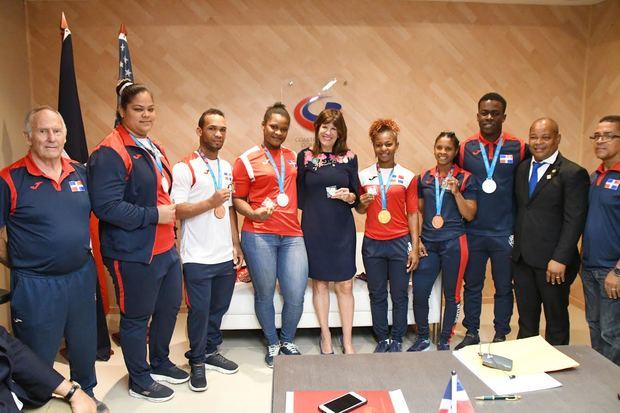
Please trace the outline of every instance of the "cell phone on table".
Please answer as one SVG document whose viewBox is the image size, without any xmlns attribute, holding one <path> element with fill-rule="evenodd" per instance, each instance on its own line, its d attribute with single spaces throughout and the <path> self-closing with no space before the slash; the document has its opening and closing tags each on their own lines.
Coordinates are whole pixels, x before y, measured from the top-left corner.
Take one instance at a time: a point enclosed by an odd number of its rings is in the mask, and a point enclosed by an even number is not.
<svg viewBox="0 0 620 413">
<path fill-rule="evenodd" d="M 350 392 L 331 400 L 324 403 L 318 406 L 320 412 L 329 413 L 342 413 L 349 412 L 367 403 L 367 399 L 358 394 L 354 392 Z"/>
</svg>

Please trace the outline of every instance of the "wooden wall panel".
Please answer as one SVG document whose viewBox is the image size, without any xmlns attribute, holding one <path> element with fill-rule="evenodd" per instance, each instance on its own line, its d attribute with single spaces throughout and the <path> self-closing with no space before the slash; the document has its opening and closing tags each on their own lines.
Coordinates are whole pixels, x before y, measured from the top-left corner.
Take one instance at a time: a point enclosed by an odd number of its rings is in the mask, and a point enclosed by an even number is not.
<svg viewBox="0 0 620 413">
<path fill-rule="evenodd" d="M 30 85 L 26 35 L 26 13 L 24 3 L 11 0 L 0 0 L 0 25 L 5 33 L 0 38 L 0 50 L 2 50 L 2 59 L 0 59 L 0 119 L 0 165 L 4 166 L 10 164 L 24 154 L 26 146 L 22 133 L 24 116 L 30 106 Z M 9 304 L 0 305 L 0 324 L 10 330 Z M 0 265 L 0 288 L 9 289 L 9 272 L 4 266 Z"/>
<path fill-rule="evenodd" d="M 601 117 L 612 114 L 620 115 L 620 1 L 614 0 L 608 0 L 592 7 L 590 22 L 590 32 L 588 49 L 587 68 L 584 103 L 583 128 L 580 143 L 581 148 L 580 163 L 591 173 L 601 162 L 594 156 L 593 147 L 588 138 L 592 133 Z M 584 309 L 584 299 L 581 281 L 579 277 L 571 289 L 571 301 Z"/>
<path fill-rule="evenodd" d="M 137 81 L 147 83 L 154 92 L 159 116 L 152 135 L 164 142 L 173 162 L 196 147 L 194 131 L 198 115 L 208 107 L 217 106 L 227 114 L 229 134 L 222 156 L 231 160 L 260 139 L 260 124 L 265 107 L 280 99 L 292 110 L 298 101 L 317 92 L 327 80 L 336 77 L 339 81 L 330 93 L 333 100 L 342 103 L 349 128 L 350 147 L 359 155 L 361 167 L 374 161 L 366 130 L 376 117 L 394 117 L 402 126 L 399 161 L 416 172 L 433 165 L 432 142 L 440 130 L 454 130 L 463 139 L 478 130 L 475 117 L 477 99 L 486 92 L 496 90 L 508 99 L 506 129 L 524 138 L 533 119 L 549 115 L 557 120 L 563 133 L 562 152 L 575 161 L 582 155 L 581 138 L 590 6 L 576 7 L 499 5 L 468 3 L 432 3 L 392 0 L 344 0 L 337 3 L 326 0 L 292 2 L 269 0 L 170 1 L 102 0 L 78 1 L 65 0 L 49 2 L 27 1 L 32 102 L 56 104 L 60 40 L 57 29 L 60 12 L 65 11 L 72 31 L 78 83 L 88 139 L 91 149 L 111 129 L 114 113 L 117 66 L 117 31 L 121 22 L 125 23 Z M 313 135 L 293 122 L 287 144 L 296 151 L 308 145 Z M 317 113 L 324 101 L 319 101 L 312 108 Z M 363 221 L 357 217 L 359 230 Z"/>
<path fill-rule="evenodd" d="M 620 115 L 620 2 L 616 0 L 610 0 L 592 7 L 591 20 L 591 32 L 588 50 L 588 65 L 585 91 L 582 148 L 582 164 L 591 171 L 597 167 L 600 161 L 595 158 L 592 146 L 587 137 L 591 135 L 601 117 L 612 114 Z"/>
</svg>

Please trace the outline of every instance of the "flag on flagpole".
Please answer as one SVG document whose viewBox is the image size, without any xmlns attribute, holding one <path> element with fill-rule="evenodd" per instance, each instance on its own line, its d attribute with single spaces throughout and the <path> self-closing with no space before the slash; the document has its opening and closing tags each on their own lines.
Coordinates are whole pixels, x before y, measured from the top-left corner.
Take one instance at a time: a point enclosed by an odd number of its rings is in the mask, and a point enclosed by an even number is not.
<svg viewBox="0 0 620 413">
<path fill-rule="evenodd" d="M 475 411 L 471 402 L 455 371 L 454 373 L 453 371 L 451 379 L 448 383 L 439 407 L 438 413 L 474 413 Z"/>
<path fill-rule="evenodd" d="M 65 146 L 65 151 L 70 158 L 81 163 L 86 163 L 88 159 L 88 152 L 77 87 L 74 64 L 71 33 L 68 27 L 67 21 L 63 12 L 61 18 L 61 22 L 60 26 L 62 38 L 59 83 L 58 110 L 61 114 L 65 122 L 67 129 L 67 134 Z"/>
<path fill-rule="evenodd" d="M 132 64 L 127 39 L 127 33 L 125 25 L 121 24 L 119 31 L 118 37 L 119 51 L 119 65 L 118 80 L 119 82 L 124 79 L 128 79 L 133 82 L 134 81 Z M 115 123 L 115 128 L 120 122 L 120 118 L 117 112 Z M 120 98 L 119 96 L 117 99 L 117 107 L 119 102 Z"/>
</svg>

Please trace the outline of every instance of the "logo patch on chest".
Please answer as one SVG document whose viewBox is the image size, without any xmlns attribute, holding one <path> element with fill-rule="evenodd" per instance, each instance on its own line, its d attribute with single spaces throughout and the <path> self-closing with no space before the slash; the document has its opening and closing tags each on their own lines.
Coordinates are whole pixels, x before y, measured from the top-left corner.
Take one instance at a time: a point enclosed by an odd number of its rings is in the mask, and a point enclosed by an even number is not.
<svg viewBox="0 0 620 413">
<path fill-rule="evenodd" d="M 38 181 L 36 182 L 31 186 L 30 187 L 31 190 L 37 190 L 39 187 L 43 182 L 44 181 Z"/>
<path fill-rule="evenodd" d="M 77 181 L 69 181 L 70 188 L 72 192 L 81 192 L 85 191 L 85 187 L 80 179 Z"/>
<path fill-rule="evenodd" d="M 612 179 L 610 178 L 605 182 L 604 187 L 605 189 L 618 190 L 618 189 L 620 185 L 620 179 Z"/>
<path fill-rule="evenodd" d="M 500 154 L 500 158 L 499 159 L 500 163 L 505 164 L 513 164 L 514 160 L 513 159 L 513 155 L 511 154 Z"/>
</svg>

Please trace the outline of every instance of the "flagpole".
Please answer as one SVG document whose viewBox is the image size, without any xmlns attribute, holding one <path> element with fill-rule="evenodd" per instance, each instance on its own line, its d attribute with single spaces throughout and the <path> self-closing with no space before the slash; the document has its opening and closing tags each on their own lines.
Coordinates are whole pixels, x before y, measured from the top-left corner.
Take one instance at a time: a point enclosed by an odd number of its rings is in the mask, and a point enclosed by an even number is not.
<svg viewBox="0 0 620 413">
<path fill-rule="evenodd" d="M 457 388 L 457 376 L 456 371 L 453 370 L 451 373 L 451 408 L 450 412 L 453 413 L 457 413 L 457 402 L 456 398 Z"/>
</svg>

